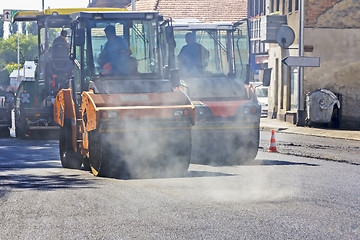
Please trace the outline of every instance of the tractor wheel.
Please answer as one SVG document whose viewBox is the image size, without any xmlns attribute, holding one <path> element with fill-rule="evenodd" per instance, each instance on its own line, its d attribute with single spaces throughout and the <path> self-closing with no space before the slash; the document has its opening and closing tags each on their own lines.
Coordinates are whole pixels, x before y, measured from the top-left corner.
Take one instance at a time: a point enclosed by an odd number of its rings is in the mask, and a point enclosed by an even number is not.
<svg viewBox="0 0 360 240">
<path fill-rule="evenodd" d="M 64 127 L 60 127 L 59 140 L 59 149 L 61 162 L 63 167 L 65 168 L 76 169 L 80 169 L 82 164 L 82 157 L 79 153 L 74 151 L 72 147 L 71 128 L 69 124 L 64 124 Z"/>
<path fill-rule="evenodd" d="M 26 135 L 29 131 L 29 126 L 25 119 L 25 117 L 22 113 L 21 110 L 17 110 L 16 119 L 15 117 L 16 136 L 19 138 L 25 138 Z"/>
</svg>

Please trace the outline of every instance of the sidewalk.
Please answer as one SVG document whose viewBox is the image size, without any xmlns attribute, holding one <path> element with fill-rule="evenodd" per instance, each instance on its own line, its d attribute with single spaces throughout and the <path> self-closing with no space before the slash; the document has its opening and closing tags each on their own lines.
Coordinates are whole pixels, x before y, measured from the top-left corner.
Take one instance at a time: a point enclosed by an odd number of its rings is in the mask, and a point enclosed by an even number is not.
<svg viewBox="0 0 360 240">
<path fill-rule="evenodd" d="M 300 127 L 293 124 L 275 119 L 261 118 L 260 123 L 260 130 L 267 131 L 271 131 L 273 128 L 277 132 L 281 132 L 288 133 L 308 135 L 332 138 L 344 139 L 360 141 L 360 131 L 350 130 L 327 129 L 318 128 L 310 127 Z"/>
</svg>

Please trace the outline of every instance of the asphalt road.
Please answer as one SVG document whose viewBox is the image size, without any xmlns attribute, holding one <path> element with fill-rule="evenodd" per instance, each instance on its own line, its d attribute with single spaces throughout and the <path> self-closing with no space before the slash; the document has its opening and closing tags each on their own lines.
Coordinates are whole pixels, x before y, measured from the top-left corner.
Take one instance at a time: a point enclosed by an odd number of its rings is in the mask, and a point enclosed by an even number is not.
<svg viewBox="0 0 360 240">
<path fill-rule="evenodd" d="M 0 239 L 180 239 L 360 239 L 360 169 L 358 165 L 341 162 L 283 154 L 281 144 L 278 153 L 266 153 L 266 143 L 267 133 L 262 133 L 262 146 L 255 161 L 249 165 L 218 167 L 192 164 L 186 177 L 181 178 L 124 180 L 94 177 L 89 172 L 78 170 L 63 169 L 59 161 L 57 140 L 34 140 L 0 139 Z M 285 141 L 286 136 L 277 135 L 280 143 Z M 289 140 L 295 142 L 294 138 L 288 134 Z"/>
<path fill-rule="evenodd" d="M 320 159 L 330 161 L 345 162 L 360 166 L 360 160 L 359 156 L 360 152 L 360 141 L 345 139 L 332 138 L 297 134 L 276 132 L 275 135 L 276 147 L 278 152 L 283 154 L 304 157 Z M 271 133 L 266 131 L 262 131 L 261 134 L 260 151 L 267 151 L 270 144 Z"/>
</svg>

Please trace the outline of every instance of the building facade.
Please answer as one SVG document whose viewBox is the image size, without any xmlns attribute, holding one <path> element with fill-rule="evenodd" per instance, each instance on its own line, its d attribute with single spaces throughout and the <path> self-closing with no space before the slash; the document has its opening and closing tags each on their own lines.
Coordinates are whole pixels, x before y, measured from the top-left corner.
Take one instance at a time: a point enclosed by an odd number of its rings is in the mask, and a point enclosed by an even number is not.
<svg viewBox="0 0 360 240">
<path fill-rule="evenodd" d="M 360 2 L 355 0 L 248 0 L 248 16 L 251 22 L 252 36 L 251 42 L 252 48 L 254 77 L 260 80 L 264 79 L 265 72 L 270 73 L 269 116 L 294 123 L 299 123 L 299 110 L 302 106 L 306 111 L 306 97 L 308 93 L 318 89 L 326 89 L 336 94 L 340 101 L 340 127 L 350 129 L 360 129 L 360 89 L 358 76 L 360 71 L 360 16 L 359 12 Z M 303 78 L 299 67 L 285 65 L 281 60 L 290 56 L 320 57 L 320 67 L 303 67 Z M 276 38 L 276 32 L 282 25 L 286 25 L 292 29 L 294 34 L 293 43 L 286 47 L 281 47 Z M 300 50 L 298 45 L 302 46 Z"/>
</svg>

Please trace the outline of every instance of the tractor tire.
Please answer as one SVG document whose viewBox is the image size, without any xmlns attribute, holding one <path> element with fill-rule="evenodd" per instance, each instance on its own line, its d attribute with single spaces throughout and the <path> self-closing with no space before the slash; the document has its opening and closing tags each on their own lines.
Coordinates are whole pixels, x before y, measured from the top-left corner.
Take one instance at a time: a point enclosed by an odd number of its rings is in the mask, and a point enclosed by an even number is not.
<svg viewBox="0 0 360 240">
<path fill-rule="evenodd" d="M 29 133 L 29 126 L 25 119 L 25 118 L 21 112 L 21 110 L 17 110 L 16 118 L 15 118 L 16 136 L 18 138 L 25 138 L 27 133 Z"/>
<path fill-rule="evenodd" d="M 64 168 L 76 169 L 80 169 L 83 161 L 80 153 L 74 151 L 72 147 L 71 129 L 71 125 L 65 123 L 63 127 L 60 127 L 59 138 L 59 148 L 61 163 Z"/>
</svg>

